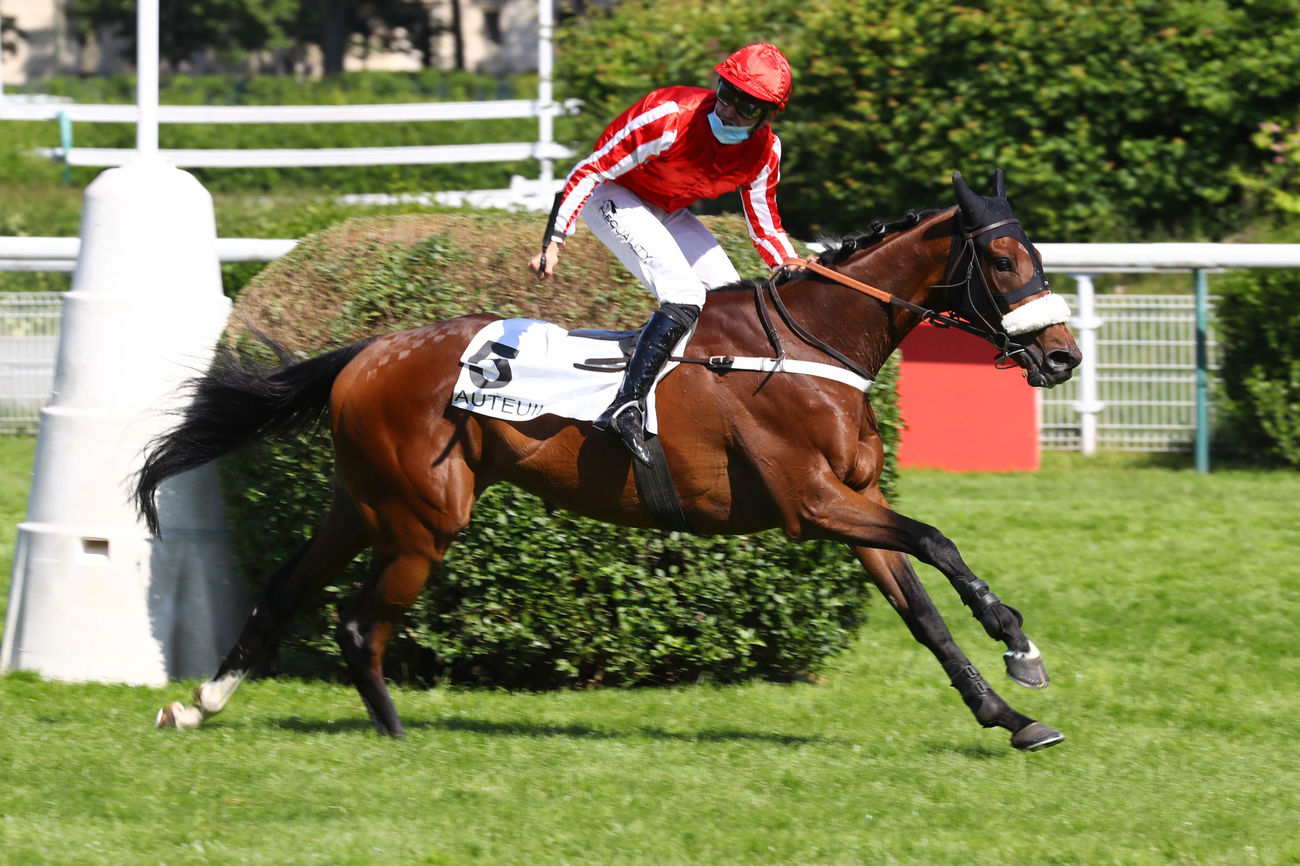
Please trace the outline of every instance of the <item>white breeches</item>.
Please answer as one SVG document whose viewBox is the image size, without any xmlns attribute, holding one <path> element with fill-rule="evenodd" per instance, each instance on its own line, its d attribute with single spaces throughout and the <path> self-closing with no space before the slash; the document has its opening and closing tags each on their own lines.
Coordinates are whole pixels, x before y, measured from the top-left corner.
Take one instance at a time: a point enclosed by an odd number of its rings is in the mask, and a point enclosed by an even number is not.
<svg viewBox="0 0 1300 866">
<path fill-rule="evenodd" d="M 688 304 L 703 308 L 707 290 L 740 280 L 738 272 L 714 237 L 694 215 L 684 208 L 670 213 L 642 200 L 639 196 L 614 182 L 605 182 L 597 187 L 582 211 L 583 220 L 591 230 L 661 303 Z"/>
</svg>

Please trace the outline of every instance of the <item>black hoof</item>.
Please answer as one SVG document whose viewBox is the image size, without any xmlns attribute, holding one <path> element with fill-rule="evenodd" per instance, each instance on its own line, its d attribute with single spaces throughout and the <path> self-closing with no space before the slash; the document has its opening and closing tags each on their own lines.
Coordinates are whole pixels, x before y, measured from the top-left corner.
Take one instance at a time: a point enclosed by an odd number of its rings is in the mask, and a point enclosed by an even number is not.
<svg viewBox="0 0 1300 866">
<path fill-rule="evenodd" d="M 1037 751 L 1058 744 L 1064 740 L 1064 734 L 1034 720 L 1011 736 L 1011 744 L 1017 749 L 1024 751 Z"/>
<path fill-rule="evenodd" d="M 1048 687 L 1050 680 L 1040 653 L 1035 645 L 1031 641 L 1029 651 L 1025 653 L 1019 653 L 1011 651 L 1004 653 L 1004 659 L 1008 675 L 1016 682 L 1029 688 L 1040 689 Z"/>
</svg>

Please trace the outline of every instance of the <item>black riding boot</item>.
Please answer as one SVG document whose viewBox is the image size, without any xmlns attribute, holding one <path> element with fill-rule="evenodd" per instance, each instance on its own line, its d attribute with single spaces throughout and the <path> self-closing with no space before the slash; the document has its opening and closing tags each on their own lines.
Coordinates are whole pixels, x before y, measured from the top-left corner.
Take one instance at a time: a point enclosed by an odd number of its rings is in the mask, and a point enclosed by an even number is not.
<svg viewBox="0 0 1300 866">
<path fill-rule="evenodd" d="M 645 399 L 676 344 L 687 331 L 698 315 L 699 308 L 693 306 L 665 304 L 663 309 L 655 311 L 643 329 L 628 362 L 621 385 L 613 402 L 594 423 L 595 428 L 610 432 L 620 437 L 634 457 L 649 466 L 653 461 L 646 447 L 644 423 Z"/>
</svg>

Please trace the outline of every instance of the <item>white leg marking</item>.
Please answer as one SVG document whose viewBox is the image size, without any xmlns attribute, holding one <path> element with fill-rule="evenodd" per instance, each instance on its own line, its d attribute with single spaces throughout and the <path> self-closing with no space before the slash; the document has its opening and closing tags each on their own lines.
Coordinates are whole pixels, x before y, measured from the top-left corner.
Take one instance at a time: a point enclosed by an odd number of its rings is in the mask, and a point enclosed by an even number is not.
<svg viewBox="0 0 1300 866">
<path fill-rule="evenodd" d="M 1019 652 L 1009 650 L 1004 653 L 1005 657 L 1019 661 L 1028 661 L 1041 659 L 1041 654 L 1039 650 L 1033 642 L 1029 640 L 1029 651 Z"/>
<path fill-rule="evenodd" d="M 221 711 L 247 674 L 247 671 L 232 671 L 217 679 L 208 681 L 195 689 L 194 696 L 197 708 L 201 710 L 203 714 L 211 715 Z"/>
<path fill-rule="evenodd" d="M 160 710 L 155 720 L 155 726 L 159 728 L 170 727 L 178 729 L 186 729 L 198 727 L 203 719 L 203 712 L 196 706 L 185 707 L 181 702 L 177 701 Z"/>
</svg>

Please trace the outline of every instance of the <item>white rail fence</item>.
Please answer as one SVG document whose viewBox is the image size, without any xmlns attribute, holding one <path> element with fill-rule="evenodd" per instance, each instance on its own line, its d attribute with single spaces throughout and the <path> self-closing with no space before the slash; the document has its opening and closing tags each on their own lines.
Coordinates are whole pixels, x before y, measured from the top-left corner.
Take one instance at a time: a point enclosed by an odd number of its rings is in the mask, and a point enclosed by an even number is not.
<svg viewBox="0 0 1300 866">
<path fill-rule="evenodd" d="M 547 95 L 539 98 L 465 102 L 303 106 L 157 106 L 158 123 L 189 124 L 291 124 L 415 122 L 537 118 L 537 141 L 374 147 L 237 149 L 159 149 L 158 155 L 180 168 L 264 168 L 450 164 L 506 162 L 534 159 L 539 162 L 539 176 L 535 179 L 515 175 L 507 189 L 433 192 L 425 197 L 440 203 L 547 208 L 556 189 L 555 160 L 573 158 L 575 151 L 554 141 L 554 118 L 578 113 L 582 102 L 572 99 L 557 104 Z M 38 149 L 38 154 L 71 166 L 109 167 L 123 165 L 138 153 L 135 148 L 91 148 L 74 146 L 73 123 L 137 123 L 141 116 L 140 106 L 120 104 L 0 103 L 0 120 L 59 121 L 61 145 Z M 382 196 L 353 196 L 348 199 L 361 203 L 386 198 Z"/>
<path fill-rule="evenodd" d="M 0 237 L 0 271 L 39 272 L 71 272 L 75 269 L 81 246 L 81 237 Z M 293 239 L 253 239 L 217 238 L 216 243 L 217 257 L 222 262 L 267 262 L 275 260 L 290 251 L 298 242 Z"/>
<path fill-rule="evenodd" d="M 181 168 L 248 167 L 304 167 L 491 162 L 506 162 L 532 158 L 547 163 L 574 156 L 573 150 L 552 140 L 550 124 L 540 125 L 538 141 L 443 145 L 292 149 L 159 149 L 159 155 Z M 496 101 L 305 106 L 158 106 L 158 122 L 167 124 L 291 124 L 411 122 L 538 118 L 577 113 L 581 103 L 576 99 L 559 103 L 522 99 Z M 59 121 L 62 141 L 59 146 L 38 149 L 40 155 L 75 166 L 110 167 L 124 164 L 137 153 L 134 148 L 90 148 L 73 146 L 72 123 L 137 123 L 139 107 L 125 104 L 0 104 L 0 120 Z"/>
<path fill-rule="evenodd" d="M 64 298 L 61 293 L 33 292 L 29 293 L 0 293 L 0 434 L 36 433 L 39 426 L 40 411 L 50 400 L 53 384 Z"/>
<path fill-rule="evenodd" d="M 1088 435 L 1093 436 L 1092 450 L 1163 452 L 1192 452 L 1197 432 L 1197 354 L 1196 307 L 1194 295 L 1150 295 L 1106 294 L 1095 296 L 1094 317 L 1099 321 L 1095 341 L 1095 425 L 1085 432 L 1081 376 L 1040 395 L 1040 447 L 1053 450 L 1084 450 Z M 1211 298 L 1207 345 L 1209 378 L 1216 381 L 1220 362 L 1214 313 L 1217 298 Z M 1075 294 L 1063 294 L 1079 320 L 1079 297 Z"/>
<path fill-rule="evenodd" d="M 1209 382 L 1219 364 L 1206 274 L 1227 268 L 1300 267 L 1300 244 L 1039 244 L 1039 249 L 1048 272 L 1065 273 L 1076 279 L 1077 294 L 1067 295 L 1084 360 L 1074 379 L 1044 395 L 1040 403 L 1040 446 L 1048 449 L 1177 451 L 1194 450 L 1198 469 L 1208 470 L 1210 403 Z M 35 383 L 52 380 L 60 295 L 19 293 L 0 321 L 0 337 L 15 340 L 0 359 L 0 433 L 33 430 L 49 390 Z M 76 238 L 0 238 L 0 270 L 73 270 L 80 241 Z M 1099 273 L 1162 271 L 1187 271 L 1193 276 L 1192 295 L 1095 295 L 1092 280 Z M 291 239 L 218 239 L 218 257 L 223 261 L 270 261 L 286 253 L 297 242 Z"/>
</svg>

